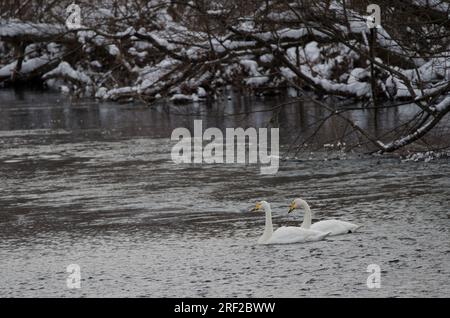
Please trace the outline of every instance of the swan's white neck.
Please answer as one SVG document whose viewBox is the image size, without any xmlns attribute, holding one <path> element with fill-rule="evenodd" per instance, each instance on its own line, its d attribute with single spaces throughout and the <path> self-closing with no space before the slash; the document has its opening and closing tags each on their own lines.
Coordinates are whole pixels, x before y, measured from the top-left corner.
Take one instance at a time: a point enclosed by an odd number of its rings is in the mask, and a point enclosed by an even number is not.
<svg viewBox="0 0 450 318">
<path fill-rule="evenodd" d="M 271 210 L 270 204 L 266 203 L 263 203 L 263 205 L 265 212 L 265 229 L 263 234 L 259 240 L 260 242 L 264 242 L 270 239 L 273 233 L 272 215 Z"/>
<path fill-rule="evenodd" d="M 301 226 L 303 228 L 309 229 L 311 226 L 312 216 L 310 208 L 307 202 L 301 199 L 297 199 L 302 208 L 303 207 L 305 211 L 304 215 L 304 219 Z"/>
</svg>

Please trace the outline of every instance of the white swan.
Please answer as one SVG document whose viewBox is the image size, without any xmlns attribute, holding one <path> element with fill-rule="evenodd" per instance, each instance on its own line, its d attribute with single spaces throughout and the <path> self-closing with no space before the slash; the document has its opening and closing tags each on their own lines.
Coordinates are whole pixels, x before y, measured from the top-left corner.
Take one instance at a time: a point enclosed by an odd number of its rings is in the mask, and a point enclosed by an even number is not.
<svg viewBox="0 0 450 318">
<path fill-rule="evenodd" d="M 342 234 L 351 233 L 357 230 L 360 226 L 355 224 L 343 221 L 337 220 L 326 220 L 317 222 L 311 225 L 311 219 L 312 217 L 310 208 L 307 202 L 297 197 L 290 205 L 288 213 L 289 213 L 296 209 L 301 208 L 305 209 L 304 219 L 301 228 L 308 229 L 328 233 L 328 232 L 332 235 L 337 235 Z"/>
<path fill-rule="evenodd" d="M 316 231 L 298 227 L 281 227 L 274 231 L 273 232 L 272 217 L 271 208 L 269 203 L 265 201 L 263 201 L 256 203 L 256 206 L 250 211 L 255 212 L 265 210 L 265 229 L 263 235 L 259 238 L 258 243 L 261 244 L 285 244 L 321 240 L 330 234 L 330 233 Z"/>
</svg>

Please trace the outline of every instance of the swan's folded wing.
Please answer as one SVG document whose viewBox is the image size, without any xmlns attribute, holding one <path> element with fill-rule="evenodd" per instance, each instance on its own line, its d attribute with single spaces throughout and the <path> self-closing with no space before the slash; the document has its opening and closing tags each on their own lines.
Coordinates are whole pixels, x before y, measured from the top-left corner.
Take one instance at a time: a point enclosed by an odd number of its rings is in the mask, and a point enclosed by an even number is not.
<svg viewBox="0 0 450 318">
<path fill-rule="evenodd" d="M 305 229 L 298 227 L 281 227 L 275 231 L 272 236 L 269 242 L 271 244 L 285 244 L 302 242 L 313 241 L 321 240 L 328 235 L 328 233 L 324 233 L 312 230 Z"/>
<path fill-rule="evenodd" d="M 313 224 L 312 224 L 310 228 L 317 231 L 324 232 L 330 232 L 332 236 L 333 235 L 345 234 L 347 233 L 354 232 L 359 226 L 355 224 L 348 222 L 337 220 L 323 220 L 325 221 L 320 221 Z"/>
</svg>

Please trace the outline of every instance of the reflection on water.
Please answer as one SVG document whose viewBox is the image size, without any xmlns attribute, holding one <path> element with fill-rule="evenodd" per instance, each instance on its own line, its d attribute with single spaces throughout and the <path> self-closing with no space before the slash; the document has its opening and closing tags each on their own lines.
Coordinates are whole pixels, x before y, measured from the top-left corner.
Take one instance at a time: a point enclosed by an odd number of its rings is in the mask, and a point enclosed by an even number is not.
<svg viewBox="0 0 450 318">
<path fill-rule="evenodd" d="M 7 90 L 0 90 L 0 131 L 48 129 L 70 132 L 64 136 L 60 135 L 57 139 L 70 140 L 84 139 L 98 140 L 126 138 L 140 136 L 156 138 L 165 138 L 170 137 L 172 130 L 177 127 L 185 127 L 193 131 L 193 120 L 198 118 L 203 120 L 203 128 L 214 127 L 222 128 L 231 127 L 264 127 L 281 123 L 283 127 L 280 131 L 282 140 L 286 143 L 296 139 L 299 133 L 302 138 L 313 133 L 319 122 L 328 115 L 323 109 L 310 103 L 290 102 L 282 98 L 273 98 L 259 99 L 235 96 L 231 99 L 224 99 L 212 105 L 195 104 L 178 106 L 161 104 L 150 109 L 146 106 L 133 104 L 119 105 L 112 103 L 97 103 L 90 100 L 73 102 L 58 94 L 35 92 L 14 92 Z M 402 122 L 417 111 L 414 107 L 381 109 L 376 113 L 372 110 L 347 112 L 347 115 L 361 127 L 372 131 L 374 135 L 382 135 Z M 330 140 L 339 139 L 347 134 L 350 128 L 334 118 L 325 122 L 315 141 L 321 145 Z M 450 123 L 444 121 L 442 126 L 449 130 Z M 281 103 L 285 107 L 278 108 Z"/>
<path fill-rule="evenodd" d="M 354 296 L 380 297 L 385 296 L 450 296 L 450 246 L 449 241 L 450 167 L 447 160 L 424 162 L 401 162 L 398 158 L 366 157 L 355 154 L 302 153 L 296 161 L 283 161 L 277 176 L 261 176 L 257 166 L 227 165 L 175 165 L 170 159 L 171 142 L 169 138 L 173 128 L 193 125 L 193 119 L 188 113 L 206 114 L 204 126 L 231 127 L 264 126 L 274 114 L 262 112 L 240 117 L 222 116 L 223 112 L 247 112 L 251 109 L 265 109 L 282 102 L 278 100 L 248 101 L 240 98 L 211 106 L 182 106 L 169 110 L 163 106 L 153 109 L 132 105 L 97 104 L 85 101 L 72 106 L 59 95 L 33 93 L 17 96 L 8 91 L 0 91 L 0 296 L 88 296 L 238 296 L 247 297 Z M 287 215 L 289 200 L 301 195 L 311 203 L 315 219 L 338 218 L 365 225 L 359 233 L 335 237 L 320 242 L 274 246 L 259 246 L 255 244 L 264 227 L 264 216 L 247 212 L 256 200 L 264 199 L 272 203 L 275 226 L 300 224 L 301 214 Z M 277 118 L 291 127 L 281 131 L 285 141 L 300 128 L 305 133 L 321 111 L 306 105 L 288 106 Z M 81 265 L 82 287 L 79 291 L 66 288 L 66 266 L 72 263 Z M 366 267 L 372 263 L 380 265 L 382 272 L 381 289 L 368 290 Z M 388 127 L 400 119 L 387 115 L 378 119 L 378 127 Z M 320 138 L 326 139 L 334 133 L 332 123 Z M 370 127 L 374 120 L 360 118 Z"/>
</svg>

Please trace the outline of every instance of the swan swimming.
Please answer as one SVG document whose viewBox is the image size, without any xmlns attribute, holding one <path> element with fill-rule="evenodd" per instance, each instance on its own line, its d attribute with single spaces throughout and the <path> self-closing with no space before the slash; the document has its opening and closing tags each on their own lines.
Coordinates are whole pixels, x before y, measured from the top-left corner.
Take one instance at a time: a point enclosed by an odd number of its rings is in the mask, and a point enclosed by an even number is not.
<svg viewBox="0 0 450 318">
<path fill-rule="evenodd" d="M 286 244 L 311 241 L 316 241 L 321 240 L 330 234 L 330 233 L 316 231 L 299 227 L 281 227 L 274 231 L 273 232 L 272 217 L 271 208 L 269 203 L 265 201 L 260 201 L 262 202 L 257 202 L 255 207 L 250 211 L 255 212 L 264 211 L 266 220 L 265 221 L 265 229 L 263 235 L 258 239 L 258 244 Z"/>
<path fill-rule="evenodd" d="M 321 221 L 311 224 L 312 217 L 310 208 L 307 202 L 303 199 L 297 198 L 290 205 L 288 213 L 291 213 L 294 209 L 305 208 L 305 213 L 303 222 L 300 228 L 313 230 L 328 233 L 331 235 L 336 235 L 350 233 L 355 232 L 361 226 L 348 222 L 337 220 L 327 220 Z"/>
</svg>

